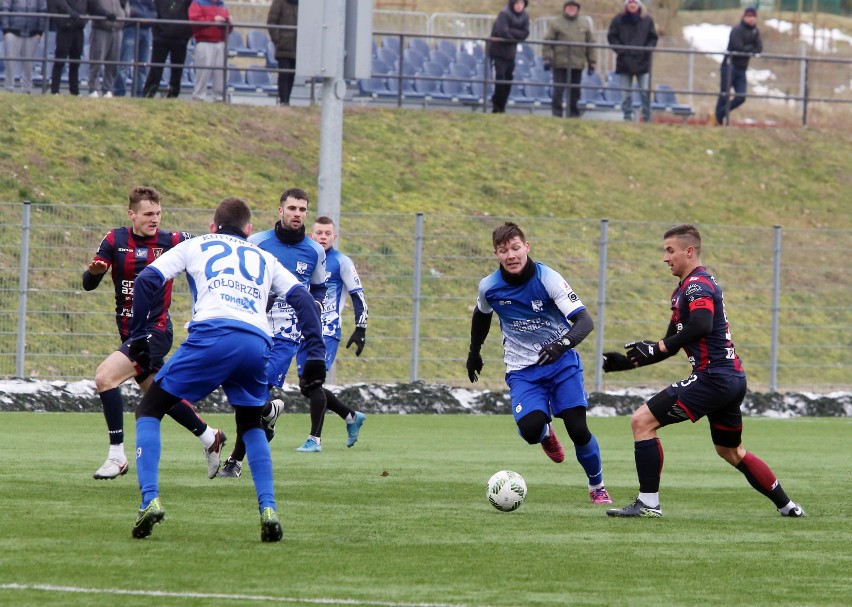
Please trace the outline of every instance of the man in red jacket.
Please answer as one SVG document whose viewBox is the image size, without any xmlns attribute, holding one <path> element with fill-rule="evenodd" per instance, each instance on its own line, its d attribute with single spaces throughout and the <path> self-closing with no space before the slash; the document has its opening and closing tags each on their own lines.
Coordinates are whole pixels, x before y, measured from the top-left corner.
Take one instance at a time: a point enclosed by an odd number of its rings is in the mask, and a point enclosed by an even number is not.
<svg viewBox="0 0 852 607">
<path fill-rule="evenodd" d="M 189 8 L 189 20 L 198 23 L 193 26 L 193 36 L 196 41 L 194 58 L 195 68 L 194 88 L 192 98 L 201 101 L 205 100 L 208 82 L 212 73 L 212 91 L 214 101 L 224 101 L 225 91 L 225 42 L 228 35 L 233 29 L 231 17 L 223 0 L 193 0 Z"/>
</svg>

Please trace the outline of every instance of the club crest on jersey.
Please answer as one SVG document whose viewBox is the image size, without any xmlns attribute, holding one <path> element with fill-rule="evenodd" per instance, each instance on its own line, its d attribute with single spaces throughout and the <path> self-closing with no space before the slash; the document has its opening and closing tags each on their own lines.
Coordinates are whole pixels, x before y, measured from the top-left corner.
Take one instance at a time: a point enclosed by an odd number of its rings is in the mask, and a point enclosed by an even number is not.
<svg viewBox="0 0 852 607">
<path fill-rule="evenodd" d="M 535 312 L 542 312 L 543 308 L 543 302 L 540 300 L 532 300 L 531 303 L 532 310 Z"/>
<path fill-rule="evenodd" d="M 159 258 L 165 250 L 162 248 L 153 248 L 153 253 L 155 258 Z"/>
<path fill-rule="evenodd" d="M 296 264 L 296 272 L 300 274 L 304 274 L 306 273 L 308 269 L 308 265 L 306 262 L 298 261 Z"/>
<path fill-rule="evenodd" d="M 139 259 L 148 257 L 148 249 L 145 247 L 141 247 L 136 249 L 135 254 L 136 258 L 140 258 Z"/>
</svg>

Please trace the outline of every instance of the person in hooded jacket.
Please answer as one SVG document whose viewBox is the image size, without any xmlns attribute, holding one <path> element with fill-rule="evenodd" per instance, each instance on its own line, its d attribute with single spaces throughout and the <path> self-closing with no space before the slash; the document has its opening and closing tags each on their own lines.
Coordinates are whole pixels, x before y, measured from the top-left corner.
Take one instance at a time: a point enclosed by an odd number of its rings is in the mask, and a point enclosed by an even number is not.
<svg viewBox="0 0 852 607">
<path fill-rule="evenodd" d="M 632 88 L 634 77 L 640 94 L 642 114 L 645 122 L 651 122 L 650 93 L 650 75 L 652 56 L 652 50 L 614 48 L 617 57 L 616 69 L 622 94 L 622 109 L 625 121 L 633 121 Z M 612 19 L 608 32 L 608 43 L 615 47 L 646 47 L 650 49 L 656 47 L 658 38 L 653 19 L 643 13 L 643 6 L 640 0 L 625 0 L 624 10 Z"/>
<path fill-rule="evenodd" d="M 493 94 L 491 100 L 493 113 L 504 113 L 511 90 L 517 49 L 517 45 L 529 36 L 530 28 L 529 16 L 526 11 L 528 0 L 508 0 L 507 6 L 499 13 L 493 26 L 489 40 L 488 55 L 494 67 L 494 77 L 496 81 Z"/>
<path fill-rule="evenodd" d="M 160 65 L 170 60 L 170 76 L 167 97 L 174 98 L 179 97 L 182 76 L 187 55 L 187 46 L 193 32 L 189 24 L 165 23 L 161 21 L 189 21 L 188 11 L 192 0 L 156 0 L 157 20 L 153 26 L 153 41 L 151 61 L 152 65 L 144 85 L 143 93 L 144 97 L 153 97 L 157 94 L 162 76 L 164 67 Z"/>
<path fill-rule="evenodd" d="M 721 67 L 720 95 L 717 102 L 715 113 L 715 124 L 719 125 L 724 123 L 725 119 L 729 119 L 731 111 L 745 103 L 746 99 L 747 83 L 746 73 L 751 56 L 762 53 L 762 43 L 757 25 L 757 9 L 750 7 L 745 9 L 743 16 L 739 24 L 732 28 L 727 49 L 727 53 Z M 732 87 L 736 95 L 729 101 L 729 92 Z"/>
<path fill-rule="evenodd" d="M 113 96 L 112 90 L 116 79 L 122 41 L 122 31 L 125 25 L 120 21 L 98 20 L 93 22 L 92 30 L 90 36 L 90 47 L 89 52 L 90 68 L 88 82 L 89 97 L 95 97 L 103 96 L 108 98 Z M 127 0 L 99 0 L 104 8 L 115 15 L 120 20 L 126 19 L 130 14 L 130 8 Z M 102 85 L 99 89 L 99 78 L 102 72 Z"/>
<path fill-rule="evenodd" d="M 551 21 L 544 39 L 564 43 L 546 47 L 544 51 L 544 70 L 553 69 L 552 115 L 559 117 L 563 117 L 563 101 L 566 89 L 570 82 L 568 118 L 580 117 L 578 104 L 580 96 L 580 86 L 582 78 L 582 71 L 587 65 L 589 75 L 593 74 L 595 66 L 593 46 L 574 46 L 563 44 L 572 42 L 590 44 L 594 43 L 590 19 L 579 17 L 580 5 L 576 0 L 568 0 L 564 3 L 562 15 Z"/>
<path fill-rule="evenodd" d="M 269 28 L 269 35 L 275 46 L 275 56 L 279 69 L 277 81 L 279 102 L 282 105 L 289 105 L 295 78 L 296 56 L 296 45 L 297 33 L 295 29 Z M 298 0 L 273 0 L 267 18 L 267 25 L 296 26 L 298 14 Z"/>
</svg>

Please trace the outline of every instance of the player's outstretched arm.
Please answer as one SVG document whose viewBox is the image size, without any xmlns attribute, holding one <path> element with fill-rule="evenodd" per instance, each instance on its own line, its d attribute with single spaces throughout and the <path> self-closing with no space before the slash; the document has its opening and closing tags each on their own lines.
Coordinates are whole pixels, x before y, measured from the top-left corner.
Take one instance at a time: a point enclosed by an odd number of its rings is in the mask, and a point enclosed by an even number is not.
<svg viewBox="0 0 852 607">
<path fill-rule="evenodd" d="M 84 290 L 89 291 L 96 289 L 102 280 L 109 266 L 105 261 L 98 259 L 93 259 L 84 272 L 82 278 L 82 282 Z"/>
<path fill-rule="evenodd" d="M 466 367 L 469 379 L 472 383 L 477 381 L 484 365 L 480 352 L 481 348 L 489 332 L 493 313 L 485 313 L 480 311 L 478 307 L 474 311 L 472 319 L 471 330 L 471 339 L 468 357 L 466 363 Z"/>
</svg>

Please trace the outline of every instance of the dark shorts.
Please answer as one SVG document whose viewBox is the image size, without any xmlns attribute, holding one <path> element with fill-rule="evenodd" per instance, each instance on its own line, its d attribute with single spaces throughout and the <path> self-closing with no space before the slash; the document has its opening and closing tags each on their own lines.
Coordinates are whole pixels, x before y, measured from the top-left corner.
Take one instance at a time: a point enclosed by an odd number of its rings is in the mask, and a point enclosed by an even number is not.
<svg viewBox="0 0 852 607">
<path fill-rule="evenodd" d="M 149 349 L 151 366 L 151 370 L 141 373 L 137 365 L 137 375 L 134 380 L 138 383 L 141 383 L 151 375 L 155 373 L 164 366 L 164 360 L 166 356 L 171 349 L 173 344 L 173 332 L 169 330 L 165 331 L 154 330 L 149 333 Z M 117 350 L 132 360 L 129 353 L 130 338 L 125 335 L 121 335 L 123 342 Z"/>
<path fill-rule="evenodd" d="M 747 382 L 745 376 L 703 373 L 698 373 L 671 385 L 654 396 L 647 403 L 650 410 L 661 426 L 664 426 L 689 420 L 694 423 L 706 416 L 710 425 L 711 435 L 714 445 L 725 447 L 738 447 L 741 441 L 742 425 L 742 416 L 740 407 L 746 394 Z"/>
</svg>

